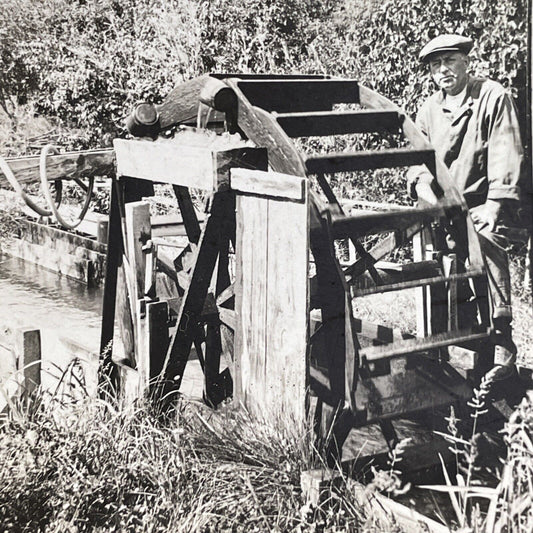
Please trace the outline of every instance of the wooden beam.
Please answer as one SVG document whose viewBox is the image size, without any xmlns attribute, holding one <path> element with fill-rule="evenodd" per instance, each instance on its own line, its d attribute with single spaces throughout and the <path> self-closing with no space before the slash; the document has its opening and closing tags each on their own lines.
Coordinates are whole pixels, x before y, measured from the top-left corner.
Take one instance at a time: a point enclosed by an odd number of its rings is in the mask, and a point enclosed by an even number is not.
<svg viewBox="0 0 533 533">
<path fill-rule="evenodd" d="M 127 256 L 132 274 L 135 280 L 135 284 L 133 298 L 144 298 L 146 258 L 143 252 L 143 247 L 151 238 L 150 213 L 150 207 L 148 203 L 140 201 L 125 204 Z"/>
<path fill-rule="evenodd" d="M 188 188 L 180 185 L 173 185 L 174 192 L 178 203 L 183 223 L 189 242 L 197 244 L 199 240 L 201 232 L 201 229 L 197 213 L 192 201 L 190 193 Z"/>
<path fill-rule="evenodd" d="M 423 338 L 417 337 L 394 342 L 395 343 L 378 346 L 371 346 L 360 349 L 360 356 L 362 360 L 373 361 L 395 357 L 399 357 L 407 354 L 425 351 L 447 346 L 478 340 L 486 339 L 489 335 L 488 331 L 482 331 L 474 329 L 465 329 L 460 331 L 439 333 Z"/>
<path fill-rule="evenodd" d="M 268 151 L 269 164 L 275 171 L 298 176 L 305 176 L 306 174 L 302 159 L 297 151 L 273 116 L 261 109 L 253 106 L 239 88 L 239 79 L 229 79 L 225 82 L 233 88 L 238 98 L 238 124 L 247 136 L 251 140 L 258 146 L 265 147 Z"/>
<path fill-rule="evenodd" d="M 466 272 L 457 274 L 452 274 L 448 276 L 438 276 L 394 283 L 361 289 L 352 287 L 350 290 L 352 297 L 357 297 L 366 296 L 372 294 L 390 292 L 412 288 L 435 285 L 445 283 L 455 282 L 462 279 L 472 279 L 485 277 L 485 270 L 471 270 Z"/>
<path fill-rule="evenodd" d="M 234 168 L 231 172 L 230 185 L 232 190 L 243 193 L 265 196 L 282 199 L 294 200 L 303 202 L 305 199 L 305 194 L 306 178 L 271 171 L 267 172 L 258 170 L 253 170 L 241 168 Z"/>
<path fill-rule="evenodd" d="M 342 172 L 348 172 L 384 168 L 389 168 L 418 165 L 423 164 L 430 164 L 435 158 L 435 153 L 433 149 L 416 150 L 402 148 L 363 152 L 345 153 L 338 153 L 306 157 L 305 164 L 308 173 L 313 174 L 324 174 Z"/>
<path fill-rule="evenodd" d="M 114 176 L 115 155 L 113 149 L 98 149 L 64 153 L 57 155 L 51 155 L 47 157 L 47 176 L 48 180 L 85 178 L 91 176 Z M 11 158 L 6 160 L 18 181 L 22 184 L 38 183 L 40 181 L 39 156 L 23 156 L 25 157 Z M 0 187 L 11 189 L 9 184 L 0 170 Z"/>
<path fill-rule="evenodd" d="M 195 188 L 210 191 L 214 189 L 213 167 L 210 148 L 195 146 L 185 146 L 170 140 L 156 141 L 115 139 L 114 144 L 117 160 L 117 171 L 118 175 Z"/>
<path fill-rule="evenodd" d="M 204 226 L 196 254 L 196 260 L 190 276 L 190 281 L 183 297 L 177 319 L 177 326 L 172 336 L 164 366 L 164 376 L 176 389 L 180 386 L 192 343 L 196 337 L 198 326 L 198 322 L 212 277 L 219 249 L 220 230 L 226 217 L 233 215 L 227 206 L 231 204 L 230 198 L 231 192 L 221 192 L 214 195 L 212 206 Z"/>
<path fill-rule="evenodd" d="M 99 353 L 100 360 L 99 365 L 99 388 L 100 394 L 104 395 L 108 392 L 115 393 L 120 386 L 120 377 L 117 367 L 112 360 L 113 351 L 112 344 L 114 331 L 118 270 L 124 249 L 119 201 L 118 181 L 113 177 L 111 190 L 109 224 L 108 245 L 104 291 L 102 302 L 102 323 Z"/>
<path fill-rule="evenodd" d="M 351 112 L 330 112 L 326 111 L 310 113 L 281 113 L 276 115 L 276 119 L 289 137 L 325 136 L 386 131 L 399 134 L 401 125 L 400 115 L 395 111 L 364 111 Z"/>
<path fill-rule="evenodd" d="M 308 79 L 304 80 L 242 80 L 237 83 L 239 88 L 252 105 L 260 107 L 268 111 L 287 112 L 321 110 L 329 110 L 336 103 L 358 103 L 359 99 L 358 83 L 354 80 L 321 80 Z"/>
<path fill-rule="evenodd" d="M 159 302 L 151 302 L 146 304 L 146 311 L 147 331 L 149 346 L 149 378 L 151 384 L 160 375 L 163 369 L 164 360 L 169 344 L 168 313 L 169 311 L 167 302 L 161 301 Z"/>
<path fill-rule="evenodd" d="M 351 496 L 354 497 L 360 508 L 364 509 L 367 516 L 372 516 L 376 518 L 384 530 L 424 531 L 428 533 L 449 533 L 451 528 L 425 516 L 412 509 L 385 496 L 376 491 L 369 491 L 368 488 L 354 480 L 347 478 L 347 486 Z"/>
<path fill-rule="evenodd" d="M 366 212 L 362 214 L 343 217 L 334 217 L 332 221 L 332 238 L 339 239 L 354 236 L 361 236 L 391 231 L 396 231 L 408 228 L 416 223 L 424 224 L 428 224 L 439 218 L 445 217 L 445 207 L 437 205 L 425 208 L 413 208 L 408 210 L 394 211 L 382 213 L 378 212 Z"/>
<path fill-rule="evenodd" d="M 27 395 L 33 393 L 41 384 L 41 359 L 42 359 L 40 330 L 29 328 L 19 328 L 14 332 L 15 350 L 17 361 L 17 369 L 23 372 L 24 380 L 24 391 Z"/>
</svg>

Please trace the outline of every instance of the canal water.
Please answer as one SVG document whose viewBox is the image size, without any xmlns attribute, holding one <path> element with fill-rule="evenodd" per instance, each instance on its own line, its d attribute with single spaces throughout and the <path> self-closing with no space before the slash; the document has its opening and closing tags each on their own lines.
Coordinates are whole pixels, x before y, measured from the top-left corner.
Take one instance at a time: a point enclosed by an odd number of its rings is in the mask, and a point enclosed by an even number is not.
<svg viewBox="0 0 533 533">
<path fill-rule="evenodd" d="M 81 364 L 87 389 L 92 395 L 96 392 L 101 323 L 101 313 L 103 288 L 93 288 L 28 262 L 5 255 L 0 255 L 0 333 L 20 328 L 40 329 L 43 356 L 41 377 L 43 389 L 54 390 L 65 369 L 75 359 Z M 198 360 L 193 358 L 187 366 L 182 385 L 182 393 L 194 397 L 202 396 L 203 375 Z M 15 370 L 15 360 L 0 356 L 0 380 Z"/>
<path fill-rule="evenodd" d="M 85 286 L 64 276 L 60 276 L 30 263 L 4 255 L 0 255 L 0 327 L 3 333 L 9 333 L 19 328 L 39 329 L 41 334 L 42 367 L 41 378 L 42 386 L 47 390 L 53 390 L 68 364 L 76 357 L 84 370 L 84 376 L 87 388 L 91 393 L 95 391 L 97 379 L 97 354 L 99 349 L 102 290 Z M 4 353 L 0 365 L 0 376 L 4 377 L 14 370 L 14 355 L 10 360 Z"/>
</svg>

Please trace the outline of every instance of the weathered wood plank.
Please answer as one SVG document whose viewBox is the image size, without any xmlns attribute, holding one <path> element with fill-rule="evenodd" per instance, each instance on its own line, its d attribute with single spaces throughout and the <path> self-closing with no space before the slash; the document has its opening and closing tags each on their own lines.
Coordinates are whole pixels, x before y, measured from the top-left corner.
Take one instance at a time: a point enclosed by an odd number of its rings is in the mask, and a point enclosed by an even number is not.
<svg viewBox="0 0 533 533">
<path fill-rule="evenodd" d="M 306 393 L 308 382 L 307 378 L 308 302 L 308 251 L 309 231 L 307 202 L 301 203 L 267 200 L 268 208 L 267 262 L 266 368 L 264 370 L 267 383 L 266 393 L 267 397 L 261 401 L 267 411 L 290 417 L 298 425 L 303 424 L 305 420 Z"/>
<path fill-rule="evenodd" d="M 183 224 L 185 228 L 186 235 L 191 243 L 197 244 L 199 240 L 201 232 L 201 229 L 197 212 L 193 205 L 190 193 L 188 188 L 180 185 L 174 185 L 173 188 L 179 207 Z"/>
<path fill-rule="evenodd" d="M 481 331 L 473 329 L 465 329 L 453 332 L 449 332 L 437 333 L 428 337 L 422 338 L 418 337 L 410 339 L 406 339 L 389 344 L 380 346 L 373 346 L 362 348 L 360 352 L 361 358 L 370 361 L 374 361 L 387 358 L 400 356 L 415 352 L 419 352 L 475 340 L 486 339 L 489 334 L 487 331 Z"/>
<path fill-rule="evenodd" d="M 384 111 L 327 112 L 327 111 L 310 113 L 306 112 L 277 114 L 276 119 L 289 137 L 325 136 L 347 134 L 386 131 L 400 133 L 401 121 L 397 111 Z"/>
<path fill-rule="evenodd" d="M 125 176 L 201 189 L 211 191 L 214 187 L 214 172 L 210 148 L 195 146 L 184 146 L 172 140 L 160 140 L 152 142 L 145 140 L 133 140 L 115 139 L 114 144 L 117 160 L 117 175 Z"/>
<path fill-rule="evenodd" d="M 30 220 L 20 219 L 18 223 L 19 231 L 18 238 L 7 241 L 4 247 L 6 253 L 41 266 L 50 270 L 85 283 L 91 286 L 98 286 L 103 282 L 107 247 L 91 239 L 70 233 L 47 225 L 37 223 Z"/>
<path fill-rule="evenodd" d="M 169 343 L 168 314 L 169 310 L 167 302 L 162 301 L 158 302 L 151 302 L 146 304 L 146 313 L 147 331 L 149 346 L 149 369 L 148 374 L 151 384 L 160 375 L 163 369 L 165 358 Z"/>
<path fill-rule="evenodd" d="M 107 176 L 114 175 L 115 154 L 113 149 L 99 149 L 74 152 L 69 152 L 57 155 L 51 155 L 47 157 L 47 176 L 48 180 L 83 178 L 91 176 Z M 39 164 L 40 156 L 25 156 L 6 160 L 18 181 L 22 184 L 36 183 L 40 181 Z M 4 175 L 0 172 L 0 187 L 11 188 Z"/>
<path fill-rule="evenodd" d="M 132 202 L 125 204 L 126 244 L 128 261 L 133 275 L 136 281 L 134 289 L 133 297 L 140 298 L 144 297 L 146 258 L 142 248 L 151 238 L 150 211 L 149 203 L 140 201 L 141 202 Z"/>
<path fill-rule="evenodd" d="M 347 478 L 347 487 L 352 497 L 354 497 L 360 507 L 366 511 L 367 516 L 372 516 L 376 517 L 383 527 L 393 531 L 399 528 L 405 531 L 424 531 L 428 533 L 449 533 L 451 528 L 433 520 L 402 504 L 395 501 L 375 491 L 371 492 L 363 485 L 354 480 Z"/>
<path fill-rule="evenodd" d="M 305 190 L 306 178 L 271 171 L 269 172 L 239 168 L 234 168 L 231 172 L 230 185 L 232 190 L 243 193 L 253 194 L 300 201 L 305 201 Z"/>
<path fill-rule="evenodd" d="M 266 371 L 267 367 L 266 352 L 267 333 L 266 329 L 267 315 L 268 204 L 265 200 L 251 196 L 249 197 L 237 196 L 237 221 L 235 299 L 235 308 L 238 318 L 235 331 L 235 398 L 250 408 L 254 414 L 261 414 L 260 401 L 265 398 L 267 391 Z"/>
<path fill-rule="evenodd" d="M 308 173 L 313 174 L 326 174 L 340 172 L 350 172 L 383 168 L 390 168 L 426 164 L 435 159 L 435 153 L 433 149 L 419 150 L 399 148 L 383 150 L 363 152 L 345 153 L 339 153 L 306 157 L 305 164 Z"/>
<path fill-rule="evenodd" d="M 334 217 L 332 223 L 332 234 L 333 238 L 338 239 L 356 235 L 359 236 L 390 231 L 395 231 L 406 229 L 415 223 L 428 224 L 434 220 L 446 216 L 446 206 L 440 205 L 422 208 L 414 208 L 407 210 L 403 210 L 396 212 L 392 211 L 384 213 L 374 212 L 366 212 L 363 214 L 354 215 L 347 217 Z"/>
<path fill-rule="evenodd" d="M 98 377 L 100 394 L 105 396 L 106 392 L 115 393 L 121 386 L 121 378 L 117 365 L 112 361 L 113 350 L 112 343 L 114 335 L 118 269 L 121 262 L 124 246 L 122 234 L 122 228 L 119 204 L 119 193 L 117 180 L 113 177 L 111 191 L 108 242 L 108 249 L 106 261 L 106 267 L 104 291 L 102 302 L 102 323 L 99 352 L 99 372 Z"/>
<path fill-rule="evenodd" d="M 24 389 L 25 393 L 30 394 L 40 386 L 41 382 L 41 361 L 42 357 L 41 348 L 41 339 L 40 330 L 29 328 L 19 328 L 14 332 L 15 350 L 17 358 L 17 368 L 23 372 L 24 380 Z"/>
<path fill-rule="evenodd" d="M 63 252 L 51 249 L 47 246 L 42 244 L 36 244 L 20 239 L 12 239 L 5 245 L 4 250 L 7 254 L 41 266 L 49 270 L 84 283 L 89 285 L 91 277 L 90 259 L 70 255 Z M 103 260 L 103 256 L 99 258 Z"/>
<path fill-rule="evenodd" d="M 354 80 L 321 80 L 308 79 L 304 80 L 242 80 L 237 83 L 239 88 L 252 105 L 260 107 L 268 111 L 287 112 L 321 110 L 330 110 L 335 103 L 358 103 L 359 99 L 358 83 Z"/>
<path fill-rule="evenodd" d="M 352 297 L 358 297 L 372 294 L 390 292 L 394 291 L 425 286 L 429 286 L 449 282 L 455 282 L 462 279 L 470 279 L 482 277 L 486 273 L 482 270 L 475 270 L 457 274 L 452 274 L 449 276 L 437 276 L 428 278 L 416 279 L 410 281 L 406 281 L 373 287 L 359 289 L 357 288 L 351 288 Z"/>
</svg>

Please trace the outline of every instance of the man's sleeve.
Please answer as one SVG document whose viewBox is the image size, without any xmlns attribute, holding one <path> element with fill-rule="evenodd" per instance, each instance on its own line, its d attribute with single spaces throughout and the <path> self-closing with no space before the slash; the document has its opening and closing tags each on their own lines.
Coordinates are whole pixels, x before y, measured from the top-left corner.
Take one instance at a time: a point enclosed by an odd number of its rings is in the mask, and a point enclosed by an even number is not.
<svg viewBox="0 0 533 533">
<path fill-rule="evenodd" d="M 422 183 L 431 184 L 435 178 L 429 171 L 425 165 L 417 165 L 409 168 L 407 175 L 408 192 L 413 199 L 417 200 L 417 194 L 415 188 L 418 183 Z M 418 112 L 415 123 L 418 129 L 420 129 L 424 136 L 429 140 L 429 134 L 426 121 L 426 110 L 424 105 Z"/>
<path fill-rule="evenodd" d="M 496 99 L 490 119 L 488 137 L 487 172 L 489 185 L 488 198 L 495 200 L 503 199 L 520 200 L 520 179 L 524 161 L 519 125 L 516 110 L 512 98 L 509 94 L 502 92 Z"/>
</svg>

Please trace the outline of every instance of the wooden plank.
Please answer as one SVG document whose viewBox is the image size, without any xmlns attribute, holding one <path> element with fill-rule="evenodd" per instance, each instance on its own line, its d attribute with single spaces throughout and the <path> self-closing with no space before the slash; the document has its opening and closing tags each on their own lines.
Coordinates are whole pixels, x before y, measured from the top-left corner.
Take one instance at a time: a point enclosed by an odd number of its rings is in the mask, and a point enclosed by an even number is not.
<svg viewBox="0 0 533 533">
<path fill-rule="evenodd" d="M 26 394 L 30 394 L 36 390 L 41 384 L 41 361 L 42 357 L 41 348 L 41 337 L 39 329 L 25 328 L 18 328 L 14 333 L 15 349 L 18 370 L 22 371 L 24 378 L 24 390 Z"/>
<path fill-rule="evenodd" d="M 436 219 L 445 216 L 447 205 L 438 205 L 436 206 L 421 208 L 413 208 L 408 210 L 394 211 L 384 213 L 372 212 L 344 217 L 333 217 L 332 224 L 332 236 L 335 240 L 355 235 L 360 236 L 390 231 L 396 231 L 408 228 L 415 223 L 428 224 Z"/>
<path fill-rule="evenodd" d="M 99 286 L 103 281 L 105 269 L 106 254 L 106 246 L 88 238 L 66 232 L 62 230 L 21 218 L 18 222 L 19 226 L 19 239 L 14 239 L 7 242 L 4 251 L 9 254 L 41 266 L 50 270 L 77 280 L 92 286 Z"/>
<path fill-rule="evenodd" d="M 113 351 L 112 344 L 114 333 L 118 270 L 124 250 L 119 202 L 119 193 L 117 180 L 113 178 L 112 182 L 110 204 L 109 227 L 104 292 L 102 302 L 102 323 L 99 352 L 100 361 L 98 378 L 100 395 L 105 397 L 107 393 L 116 393 L 121 384 L 118 369 L 112 360 Z"/>
<path fill-rule="evenodd" d="M 429 278 L 418 279 L 396 283 L 360 289 L 356 288 L 351 288 L 350 291 L 353 297 L 357 297 L 366 296 L 372 294 L 390 292 L 398 290 L 435 285 L 448 282 L 455 282 L 462 279 L 472 279 L 486 276 L 484 271 L 469 271 L 464 273 L 454 274 L 447 276 L 437 276 Z"/>
<path fill-rule="evenodd" d="M 287 418 L 302 428 L 306 418 L 305 406 L 308 381 L 307 377 L 308 303 L 308 253 L 309 231 L 307 202 L 295 203 L 267 199 L 268 211 L 267 257 L 267 305 L 266 328 L 266 366 L 264 370 L 266 383 L 266 398 L 259 401 L 265 406 L 265 410 Z M 255 244 L 254 251 L 258 250 Z"/>
<path fill-rule="evenodd" d="M 238 318 L 235 331 L 235 399 L 251 409 L 255 416 L 261 413 L 259 401 L 266 399 L 267 390 L 266 378 L 267 360 L 266 346 L 267 336 L 266 326 L 267 320 L 267 303 L 268 201 L 251 196 L 237 196 L 237 221 L 235 299 L 235 309 Z"/>
<path fill-rule="evenodd" d="M 304 80 L 242 80 L 237 83 L 239 88 L 252 105 L 260 107 L 268 111 L 287 112 L 321 110 L 331 109 L 334 103 L 358 103 L 359 99 L 358 83 L 354 80 L 321 80 L 308 79 Z"/>
<path fill-rule="evenodd" d="M 115 139 L 114 144 L 117 162 L 117 175 L 125 176 L 189 187 L 210 191 L 214 189 L 214 172 L 210 149 L 206 147 L 194 146 L 185 146 L 170 139 L 151 142 L 146 140 L 134 140 Z"/>
<path fill-rule="evenodd" d="M 127 257 L 135 283 L 133 298 L 144 298 L 144 293 L 146 262 L 146 258 L 142 248 L 151 239 L 150 208 L 149 203 L 140 201 L 125 204 L 126 243 Z"/>
<path fill-rule="evenodd" d="M 183 223 L 189 242 L 197 244 L 199 240 L 201 232 L 201 229 L 198 216 L 190 195 L 189 189 L 186 187 L 178 185 L 174 185 L 173 187 L 176 198 L 177 199 Z"/>
<path fill-rule="evenodd" d="M 84 178 L 91 176 L 109 176 L 114 175 L 115 154 L 112 149 L 99 149 L 64 153 L 57 155 L 51 155 L 47 157 L 47 176 L 48 180 Z M 39 162 L 40 156 L 25 156 L 6 160 L 18 181 L 23 185 L 31 183 L 38 183 L 40 179 Z M 11 189 L 9 184 L 0 170 L 0 187 Z"/>
<path fill-rule="evenodd" d="M 384 111 L 327 112 L 301 113 L 291 113 L 277 114 L 276 119 L 289 137 L 325 136 L 347 134 L 387 131 L 395 134 L 400 132 L 401 122 L 398 111 Z"/>
<path fill-rule="evenodd" d="M 377 261 L 374 265 L 380 279 L 380 283 L 384 285 L 401 283 L 416 280 L 434 277 L 443 274 L 440 265 L 437 261 L 430 260 L 426 261 L 418 261 L 413 263 L 399 264 L 394 264 L 394 267 L 388 267 Z M 347 283 L 351 286 L 359 290 L 377 287 L 370 275 L 367 274 L 354 278 L 347 279 Z"/>
<path fill-rule="evenodd" d="M 147 331 L 149 346 L 149 369 L 148 374 L 150 379 L 150 383 L 153 383 L 155 379 L 159 377 L 163 369 L 164 361 L 169 343 L 168 315 L 169 311 L 167 302 L 161 301 L 159 302 L 151 302 L 146 304 L 146 313 Z"/>
<path fill-rule="evenodd" d="M 429 292 L 426 286 L 422 286 L 415 289 L 416 326 L 416 332 L 418 337 L 427 337 L 430 331 L 429 312 Z M 426 259 L 426 243 L 430 236 L 427 229 L 425 229 L 420 232 L 415 234 L 412 241 L 413 245 L 413 259 L 416 261 L 421 261 Z"/>
<path fill-rule="evenodd" d="M 21 239 L 11 239 L 4 247 L 4 252 L 10 255 L 38 265 L 51 271 L 83 283 L 89 284 L 91 271 L 90 264 L 90 260 L 67 254 L 63 252 L 54 250 L 45 245 L 39 244 L 34 244 Z"/>
<path fill-rule="evenodd" d="M 51 226 L 23 218 L 16 220 L 20 230 L 19 237 L 36 244 L 46 244 L 70 254 L 78 254 L 82 250 L 93 251 L 99 254 L 106 254 L 107 250 L 107 246 L 103 243 L 91 238 L 86 237 Z M 107 220 L 107 216 L 101 215 Z"/>
<path fill-rule="evenodd" d="M 438 333 L 424 338 L 416 337 L 411 339 L 407 339 L 380 346 L 370 346 L 361 349 L 360 356 L 362 360 L 372 361 L 405 355 L 411 353 L 420 352 L 446 346 L 477 340 L 486 339 L 489 335 L 488 331 L 481 331 L 478 329 L 463 329 L 458 331 Z"/>
<path fill-rule="evenodd" d="M 133 308 L 133 303 L 130 299 L 124 263 L 121 260 L 117 276 L 116 299 L 116 319 L 118 330 L 115 335 L 119 336 L 123 350 L 120 359 L 115 349 L 113 359 L 117 362 L 123 363 L 127 362 L 132 368 L 136 368 L 135 347 L 135 337 L 132 310 Z"/>
<path fill-rule="evenodd" d="M 340 172 L 350 172 L 362 170 L 367 170 L 383 168 L 390 168 L 426 164 L 435 159 L 435 153 L 433 149 L 416 150 L 410 149 L 399 148 L 383 150 L 363 152 L 345 153 L 338 153 L 306 157 L 305 164 L 308 173 L 313 174 L 324 174 Z"/>
<path fill-rule="evenodd" d="M 226 309 L 219 306 L 218 312 L 219 310 L 219 317 L 220 321 L 234 331 L 236 330 L 237 322 L 237 315 L 235 311 L 230 309 Z"/>
<path fill-rule="evenodd" d="M 433 520 L 402 504 L 390 499 L 376 491 L 370 491 L 363 485 L 352 479 L 346 478 L 347 486 L 350 493 L 357 503 L 359 508 L 364 509 L 366 515 L 376 517 L 381 524 L 382 528 L 392 531 L 399 529 L 406 531 L 424 531 L 428 533 L 450 533 L 449 527 Z"/>
<path fill-rule="evenodd" d="M 267 150 L 263 148 L 244 147 L 240 148 L 213 152 L 213 160 L 216 171 L 215 184 L 216 182 L 216 190 L 221 191 L 230 189 L 230 173 L 235 168 L 256 169 L 264 171 L 268 170 L 268 159 Z"/>
<path fill-rule="evenodd" d="M 267 172 L 259 170 L 253 170 L 242 168 L 234 168 L 231 172 L 230 185 L 232 190 L 243 193 L 247 193 L 257 195 L 269 196 L 275 198 L 293 200 L 305 202 L 305 190 L 306 178 L 271 171 Z"/>
</svg>

